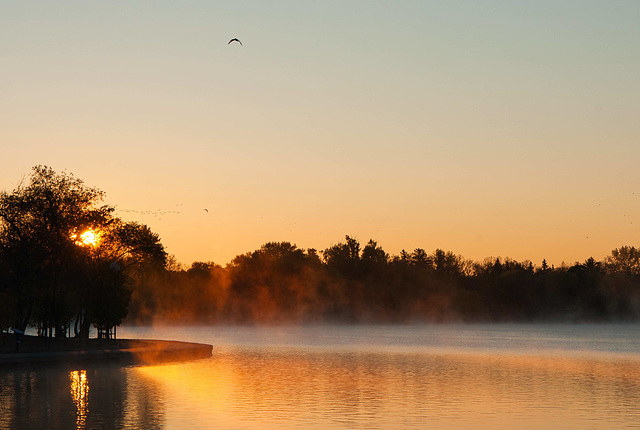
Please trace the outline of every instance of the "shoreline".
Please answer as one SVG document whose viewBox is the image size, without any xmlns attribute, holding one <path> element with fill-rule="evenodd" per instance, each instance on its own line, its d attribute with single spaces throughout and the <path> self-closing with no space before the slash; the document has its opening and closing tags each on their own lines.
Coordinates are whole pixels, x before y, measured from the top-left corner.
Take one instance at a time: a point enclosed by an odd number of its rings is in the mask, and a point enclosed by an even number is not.
<svg viewBox="0 0 640 430">
<path fill-rule="evenodd" d="M 26 336 L 22 339 L 20 352 L 15 352 L 15 337 L 11 335 L 3 337 L 0 349 L 0 366 L 24 365 L 46 363 L 77 364 L 107 362 L 114 362 L 127 365 L 150 365 L 168 362 L 191 360 L 211 357 L 213 345 L 176 341 L 137 339 L 85 339 L 82 344 L 76 339 L 50 339 L 48 344 L 46 338 L 39 338 L 35 336 Z"/>
</svg>

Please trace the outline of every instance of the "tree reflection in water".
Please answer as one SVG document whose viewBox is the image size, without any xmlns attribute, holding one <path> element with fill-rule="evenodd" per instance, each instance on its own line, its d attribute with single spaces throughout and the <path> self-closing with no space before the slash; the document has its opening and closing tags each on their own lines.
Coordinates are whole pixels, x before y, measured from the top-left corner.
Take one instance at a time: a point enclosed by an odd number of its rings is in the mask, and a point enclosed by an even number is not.
<svg viewBox="0 0 640 430">
<path fill-rule="evenodd" d="M 159 430 L 165 427 L 164 401 L 162 392 L 153 381 L 141 380 L 134 368 L 95 364 L 81 369 L 55 366 L 36 366 L 8 369 L 0 369 L 0 429 L 12 429 L 16 430 L 31 429 L 143 429 Z"/>
</svg>

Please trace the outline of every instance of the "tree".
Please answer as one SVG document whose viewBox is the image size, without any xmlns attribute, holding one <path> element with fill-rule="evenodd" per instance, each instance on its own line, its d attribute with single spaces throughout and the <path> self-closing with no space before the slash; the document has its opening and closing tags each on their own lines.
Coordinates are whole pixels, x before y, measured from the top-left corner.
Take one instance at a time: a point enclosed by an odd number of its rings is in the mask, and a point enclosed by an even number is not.
<svg viewBox="0 0 640 430">
<path fill-rule="evenodd" d="M 429 257 L 426 251 L 422 248 L 416 248 L 413 252 L 410 257 L 412 264 L 416 265 L 431 266 L 431 262 Z"/>
<path fill-rule="evenodd" d="M 541 272 L 542 270 L 543 272 L 548 270 L 549 268 L 548 263 L 547 265 L 546 259 L 543 259 L 541 268 Z"/>
<path fill-rule="evenodd" d="M 345 235 L 346 243 L 340 243 L 332 246 L 322 251 L 325 264 L 329 267 L 330 270 L 335 271 L 347 277 L 354 277 L 359 274 L 360 264 L 360 244 L 358 240 Z"/>
<path fill-rule="evenodd" d="M 16 308 L 14 322 L 14 327 L 24 330 L 33 317 L 37 318 L 35 322 L 51 334 L 53 329 L 60 335 L 65 331 L 66 322 L 71 318 L 68 302 L 76 292 L 71 288 L 74 284 L 74 268 L 84 261 L 83 250 L 77 244 L 79 235 L 85 230 L 106 224 L 111 217 L 113 209 L 107 206 L 96 206 L 103 196 L 102 191 L 84 186 L 83 181 L 66 174 L 56 174 L 51 168 L 44 166 L 35 166 L 27 184 L 21 184 L 12 193 L 0 192 L 0 248 L 4 262 L 8 267 L 10 288 Z"/>
<path fill-rule="evenodd" d="M 311 319 L 318 314 L 317 297 L 317 286 L 319 261 L 314 249 L 306 252 L 290 242 L 270 242 L 263 245 L 259 250 L 238 256 L 227 266 L 230 282 L 230 293 L 228 310 L 234 313 L 236 321 L 247 322 L 299 321 L 303 319 Z"/>
<path fill-rule="evenodd" d="M 611 255 L 605 258 L 605 266 L 609 272 L 613 273 L 617 272 L 636 275 L 640 274 L 640 250 L 632 246 L 622 246 L 611 251 Z"/>
<path fill-rule="evenodd" d="M 370 271 L 378 267 L 385 266 L 389 260 L 389 256 L 382 248 L 377 245 L 377 242 L 372 239 L 370 239 L 366 246 L 363 248 L 361 259 L 364 264 L 365 268 Z"/>
<path fill-rule="evenodd" d="M 158 235 L 150 230 L 148 226 L 133 222 L 125 223 L 118 219 L 113 219 L 102 231 L 102 237 L 96 246 L 91 249 L 87 284 L 76 318 L 76 334 L 87 337 L 90 323 L 95 326 L 100 336 L 109 336 L 112 328 L 120 324 L 127 314 L 130 301 L 134 290 L 139 294 L 148 291 L 155 282 L 157 274 L 164 272 L 167 261 L 167 255 Z"/>
<path fill-rule="evenodd" d="M 35 166 L 26 183 L 21 183 L 12 193 L 0 192 L 0 266 L 3 270 L 4 286 L 2 294 L 8 296 L 13 308 L 13 327 L 23 330 L 30 324 L 37 326 L 42 334 L 65 336 L 70 321 L 75 318 L 78 335 L 88 336 L 89 323 L 102 328 L 118 324 L 126 314 L 130 296 L 127 279 L 149 261 L 162 265 L 167 258 L 157 236 L 146 227 L 133 223 L 123 223 L 113 215 L 114 208 L 101 204 L 104 193 L 98 189 L 85 186 L 83 181 L 65 173 L 59 174 L 45 166 Z"/>
<path fill-rule="evenodd" d="M 471 270 L 471 263 L 464 260 L 461 255 L 456 255 L 451 251 L 446 252 L 440 249 L 436 249 L 430 259 L 437 274 L 438 273 L 454 276 L 462 275 Z"/>
</svg>

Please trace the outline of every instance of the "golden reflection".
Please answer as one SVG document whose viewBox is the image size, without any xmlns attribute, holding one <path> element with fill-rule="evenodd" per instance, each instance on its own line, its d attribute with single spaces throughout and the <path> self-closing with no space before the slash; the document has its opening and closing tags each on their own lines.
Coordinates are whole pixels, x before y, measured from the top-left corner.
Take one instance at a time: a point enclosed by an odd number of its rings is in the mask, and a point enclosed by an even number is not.
<svg viewBox="0 0 640 430">
<path fill-rule="evenodd" d="M 619 416 L 638 417 L 640 371 L 636 360 L 574 358 L 570 357 L 477 355 L 473 354 L 391 354 L 352 352 L 298 354 L 293 352 L 240 353 L 229 352 L 216 354 L 210 359 L 191 363 L 137 368 L 135 372 L 162 383 L 166 406 L 166 429 L 183 428 L 184 411 L 189 410 L 189 418 L 195 427 L 207 427 L 259 429 L 314 428 L 423 428 L 427 427 L 492 429 L 521 427 L 538 428 L 560 427 L 570 429 L 582 429 L 608 423 L 607 428 L 622 428 L 609 424 Z"/>
<path fill-rule="evenodd" d="M 218 361 L 215 366 L 202 366 L 203 360 L 191 363 L 187 363 L 139 367 L 134 369 L 136 373 L 144 377 L 160 383 L 163 388 L 164 402 L 168 410 L 165 419 L 165 429 L 180 429 L 190 427 L 184 423 L 186 418 L 184 411 L 189 410 L 188 420 L 191 426 L 198 428 L 211 428 L 214 422 L 217 428 L 237 428 L 239 422 L 234 410 L 237 404 L 236 383 L 237 371 L 225 361 Z M 256 427 L 246 426 L 242 428 L 252 429 Z M 175 411 L 183 411 L 176 414 Z"/>
<path fill-rule="evenodd" d="M 88 411 L 88 401 L 89 385 L 86 370 L 81 370 L 79 371 L 72 371 L 69 376 L 71 382 L 70 389 L 72 398 L 77 409 L 76 427 L 78 430 L 85 429 L 86 422 Z"/>
</svg>

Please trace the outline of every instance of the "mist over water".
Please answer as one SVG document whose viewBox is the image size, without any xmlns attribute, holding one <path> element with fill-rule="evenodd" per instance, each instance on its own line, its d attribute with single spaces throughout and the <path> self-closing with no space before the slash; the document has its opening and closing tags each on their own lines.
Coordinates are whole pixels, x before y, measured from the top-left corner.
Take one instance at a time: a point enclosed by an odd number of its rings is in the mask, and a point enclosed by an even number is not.
<svg viewBox="0 0 640 430">
<path fill-rule="evenodd" d="M 428 353 L 524 355 L 579 356 L 591 355 L 599 357 L 628 355 L 632 358 L 640 355 L 640 324 L 445 324 L 419 325 L 377 325 L 239 326 L 196 326 L 182 327 L 166 326 L 144 327 L 121 327 L 119 334 L 124 337 L 155 338 L 212 343 L 216 349 L 235 348 L 313 350 L 335 350 L 406 353 Z"/>
<path fill-rule="evenodd" d="M 119 337 L 170 339 L 211 343 L 214 347 L 212 358 L 157 366 L 123 368 L 102 366 L 69 370 L 43 368 L 0 372 L 0 427 L 17 428 L 291 429 L 423 429 L 508 428 L 537 429 L 634 428 L 640 420 L 640 325 L 525 325 L 501 325 L 331 326 L 189 327 L 121 327 Z M 48 407 L 49 414 L 36 413 Z"/>
</svg>

